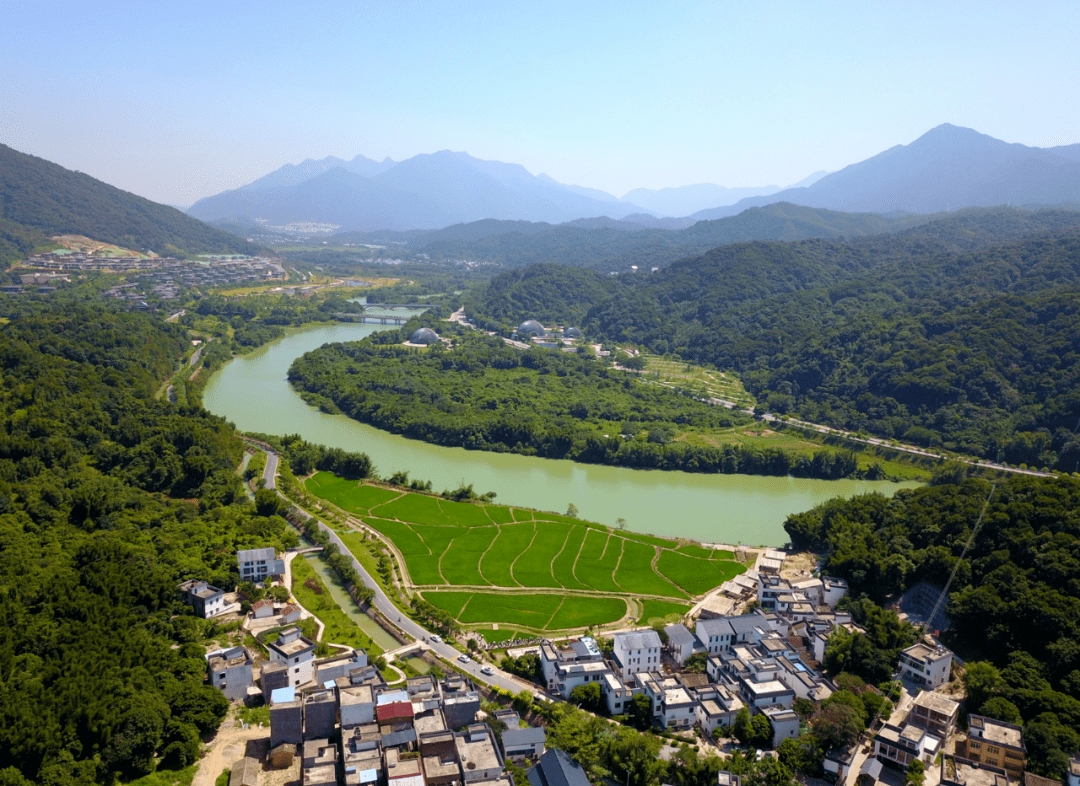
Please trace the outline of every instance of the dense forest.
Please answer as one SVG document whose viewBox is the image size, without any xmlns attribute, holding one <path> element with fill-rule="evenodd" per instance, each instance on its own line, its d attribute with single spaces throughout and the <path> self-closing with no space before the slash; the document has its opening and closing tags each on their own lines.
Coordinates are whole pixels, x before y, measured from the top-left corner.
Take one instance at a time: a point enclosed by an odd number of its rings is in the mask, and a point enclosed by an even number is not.
<svg viewBox="0 0 1080 786">
<path fill-rule="evenodd" d="M 977 479 L 898 493 L 890 499 L 877 495 L 831 501 L 808 512 L 791 516 L 784 525 L 794 546 L 825 554 L 824 572 L 848 579 L 852 594 L 881 605 L 921 580 L 940 587 L 956 568 L 947 611 L 952 625 L 942 636 L 968 663 L 969 710 L 1025 725 L 1025 739 L 1034 771 L 1060 778 L 1069 755 L 1080 749 L 1080 647 L 1076 637 L 1080 616 L 1080 480 L 1070 478 L 1042 479 L 1018 477 L 994 486 Z M 880 658 L 887 642 L 902 645 L 900 628 L 880 628 L 876 639 L 843 641 L 845 667 L 880 678 Z"/>
<path fill-rule="evenodd" d="M 176 583 L 197 576 L 223 587 L 237 583 L 235 549 L 263 545 L 288 546 L 297 541 L 281 518 L 259 516 L 243 495 L 235 471 L 241 451 L 228 424 L 198 408 L 176 408 L 152 397 L 161 380 L 172 371 L 186 341 L 185 331 L 141 315 L 114 312 L 100 304 L 4 300 L 2 315 L 9 321 L 0 331 L 0 597 L 5 634 L 0 644 L 0 783 L 54 785 L 108 783 L 117 775 L 128 780 L 157 766 L 178 769 L 198 759 L 202 735 L 216 727 L 228 709 L 223 695 L 204 684 L 203 629 L 178 600 Z"/>
<path fill-rule="evenodd" d="M 488 264 L 518 268 L 545 262 L 600 271 L 628 272 L 633 264 L 643 271 L 702 253 L 717 246 L 754 240 L 789 241 L 817 238 L 861 237 L 900 231 L 931 221 L 933 216 L 907 214 L 894 216 L 845 213 L 782 203 L 749 209 L 733 217 L 695 222 L 692 226 L 678 230 L 647 228 L 625 221 L 616 222 L 594 219 L 595 226 L 581 226 L 590 220 L 559 225 L 513 221 L 480 221 L 406 237 L 411 252 L 427 254 L 432 259 L 448 258 L 478 260 Z"/>
<path fill-rule="evenodd" d="M 467 311 L 484 327 L 505 330 L 527 316 L 580 324 L 593 339 L 636 343 L 651 351 L 739 372 L 745 385 L 766 410 L 821 423 L 1012 463 L 1074 471 L 1080 461 L 1080 396 L 1076 384 L 1080 361 L 1080 213 L 999 209 L 942 220 L 900 234 L 843 242 L 828 240 L 727 245 L 698 258 L 680 261 L 655 274 L 613 277 L 547 267 L 505 273 L 463 300 Z M 524 309 L 514 315 L 507 304 Z"/>
<path fill-rule="evenodd" d="M 80 172 L 71 171 L 38 157 L 27 155 L 0 144 L 0 267 L 23 258 L 45 244 L 50 236 L 66 234 L 82 235 L 138 251 L 150 250 L 164 256 L 183 256 L 200 252 L 253 253 L 258 249 L 244 240 L 190 217 L 174 208 L 152 202 L 104 183 Z"/>
<path fill-rule="evenodd" d="M 497 339 L 428 319 L 454 341 L 449 351 L 440 343 L 424 349 L 401 346 L 402 335 L 425 320 L 415 320 L 404 330 L 377 334 L 361 341 L 324 346 L 294 361 L 288 376 L 311 403 L 389 431 L 437 444 L 620 466 L 691 471 L 836 478 L 851 476 L 858 469 L 854 455 L 823 450 L 812 456 L 793 456 L 774 448 L 761 449 L 735 444 L 696 446 L 674 438 L 689 432 L 722 430 L 750 420 L 748 415 L 705 404 L 677 391 L 644 382 L 585 355 L 534 348 L 522 351 Z"/>
</svg>

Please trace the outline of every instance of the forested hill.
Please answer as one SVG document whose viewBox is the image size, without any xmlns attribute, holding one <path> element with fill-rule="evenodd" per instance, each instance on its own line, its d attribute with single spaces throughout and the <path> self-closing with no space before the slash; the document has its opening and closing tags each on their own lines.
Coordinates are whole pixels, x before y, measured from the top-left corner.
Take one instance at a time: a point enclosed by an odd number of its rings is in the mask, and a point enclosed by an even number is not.
<svg viewBox="0 0 1080 786">
<path fill-rule="evenodd" d="M 582 326 L 590 338 L 637 343 L 659 354 L 676 353 L 685 358 L 740 372 L 746 388 L 769 410 L 843 428 L 949 448 L 1006 462 L 1075 470 L 1080 459 L 1080 439 L 1073 433 L 1080 416 L 1080 344 L 1080 213 L 1050 211 L 1031 213 L 1004 209 L 953 217 L 902 235 L 865 238 L 854 241 L 811 240 L 794 243 L 753 243 L 720 247 L 700 257 L 680 261 L 653 275 L 619 276 L 617 281 L 585 276 L 574 286 L 565 286 L 566 273 L 549 269 L 505 274 L 465 301 L 466 310 L 484 325 L 506 328 L 535 316 L 570 324 L 583 314 Z M 506 301 L 523 305 L 521 314 L 506 314 Z"/>
<path fill-rule="evenodd" d="M 463 258 L 516 267 L 547 261 L 603 271 L 628 272 L 633 264 L 646 271 L 652 267 L 662 267 L 678 259 L 699 254 L 719 245 L 756 240 L 796 240 L 820 237 L 859 237 L 899 231 L 925 223 L 933 217 L 910 215 L 849 214 L 782 203 L 759 208 L 752 208 L 732 217 L 709 221 L 701 221 L 688 228 L 675 231 L 641 227 L 639 231 L 626 231 L 627 221 L 620 222 L 620 228 L 600 226 L 589 228 L 568 224 L 552 226 L 537 223 L 523 228 L 523 222 L 477 222 L 424 234 L 410 239 L 411 249 L 434 257 Z"/>
<path fill-rule="evenodd" d="M 0 145 L 0 265 L 5 266 L 24 257 L 48 242 L 48 237 L 65 234 L 81 235 L 100 241 L 139 251 L 148 250 L 168 256 L 213 252 L 232 253 L 255 253 L 256 247 L 242 239 L 197 220 L 175 209 L 126 192 L 81 173 L 68 170 L 51 162 Z"/>
<path fill-rule="evenodd" d="M 12 321 L 0 328 L 0 609 L 5 631 L 0 643 L 0 782 L 7 784 L 91 784 L 130 780 L 151 770 L 158 756 L 163 770 L 188 766 L 200 756 L 201 737 L 217 727 L 229 707 L 221 693 L 205 684 L 204 627 L 180 604 L 175 587 L 180 580 L 196 576 L 222 587 L 237 583 L 235 549 L 296 542 L 280 518 L 263 518 L 247 503 L 234 470 L 242 453 L 228 423 L 199 409 L 175 407 L 152 397 L 163 375 L 171 373 L 188 338 L 181 329 L 148 317 L 54 298 L 51 303 L 28 299 L 6 300 L 0 315 Z"/>
<path fill-rule="evenodd" d="M 830 501 L 809 512 L 790 516 L 784 525 L 795 546 L 826 555 L 823 570 L 849 580 L 853 598 L 864 594 L 881 604 L 923 580 L 940 588 L 959 562 L 946 611 L 952 623 L 944 638 L 966 662 L 967 711 L 1024 725 L 1029 769 L 1060 780 L 1068 769 L 1068 756 L 1080 751 L 1080 649 L 1075 638 L 1080 609 L 1080 479 L 1014 478 L 993 488 L 981 479 L 899 492 L 890 500 L 878 495 Z M 843 636 L 830 642 L 830 657 L 844 668 L 873 679 L 889 677 L 897 661 L 883 658 L 882 642 Z M 981 515 L 982 523 L 961 563 L 960 559 Z"/>
</svg>

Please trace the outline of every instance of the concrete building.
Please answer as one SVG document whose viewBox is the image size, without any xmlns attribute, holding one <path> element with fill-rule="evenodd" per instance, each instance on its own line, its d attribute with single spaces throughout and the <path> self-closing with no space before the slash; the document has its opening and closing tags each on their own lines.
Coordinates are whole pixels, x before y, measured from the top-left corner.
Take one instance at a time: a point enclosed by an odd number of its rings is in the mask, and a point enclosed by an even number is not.
<svg viewBox="0 0 1080 786">
<path fill-rule="evenodd" d="M 277 558 L 276 550 L 272 547 L 238 550 L 237 555 L 239 573 L 241 581 L 259 582 L 270 576 L 284 575 L 284 560 Z"/>
<path fill-rule="evenodd" d="M 365 668 L 368 664 L 368 657 L 364 650 L 360 649 L 330 658 L 316 660 L 314 664 L 316 684 L 325 686 L 329 682 L 335 681 L 339 678 L 348 676 L 353 670 Z"/>
<path fill-rule="evenodd" d="M 313 680 L 316 643 L 301 635 L 299 628 L 291 627 L 281 631 L 278 638 L 274 641 L 268 643 L 270 661 L 284 664 L 288 668 L 289 678 L 289 683 L 293 686 L 303 685 Z"/>
<path fill-rule="evenodd" d="M 461 732 L 455 734 L 455 744 L 462 769 L 463 777 L 466 783 L 491 780 L 497 778 L 503 770 L 503 760 L 490 729 L 485 723 L 474 723 Z"/>
<path fill-rule="evenodd" d="M 1020 779 L 1026 762 L 1026 747 L 1024 743 L 1022 727 L 1016 725 L 978 715 L 971 714 L 968 719 L 968 736 L 966 741 L 957 744 L 957 755 L 973 762 L 1003 769 L 1014 779 Z"/>
<path fill-rule="evenodd" d="M 523 766 L 528 761 L 535 760 L 544 753 L 546 744 L 546 731 L 541 727 L 529 727 L 523 728 L 509 728 L 502 733 L 501 741 L 504 757 L 519 766 Z"/>
<path fill-rule="evenodd" d="M 550 749 L 543 754 L 537 764 L 526 773 L 531 786 L 591 786 L 583 768 L 566 753 L 557 749 Z"/>
<path fill-rule="evenodd" d="M 618 633 L 614 634 L 613 659 L 616 663 L 619 676 L 626 678 L 641 672 L 659 671 L 662 643 L 656 631 L 649 629 L 639 631 Z"/>
<path fill-rule="evenodd" d="M 590 637 L 582 637 L 565 648 L 558 648 L 553 644 L 545 642 L 540 646 L 540 657 L 543 676 L 548 690 L 568 699 L 574 687 L 592 682 L 602 682 L 604 674 L 608 668 L 594 639 Z"/>
<path fill-rule="evenodd" d="M 799 735 L 800 719 L 797 713 L 790 709 L 779 707 L 767 707 L 761 709 L 761 713 L 767 717 L 772 725 L 773 731 L 772 748 L 776 749 L 784 739 L 796 739 Z"/>
<path fill-rule="evenodd" d="M 274 748 L 281 744 L 300 745 L 303 741 L 303 706 L 301 701 L 297 699 L 294 688 L 290 686 L 273 691 L 270 697 L 270 720 L 271 724 L 270 747 Z"/>
<path fill-rule="evenodd" d="M 916 757 L 926 764 L 931 763 L 941 747 L 942 740 L 926 730 L 915 725 L 905 723 L 901 727 L 886 723 L 877 733 L 874 738 L 874 754 L 880 761 L 889 761 L 906 769 Z"/>
<path fill-rule="evenodd" d="M 462 781 L 461 765 L 453 731 L 446 730 L 441 732 L 430 732 L 419 735 L 419 745 L 423 770 L 428 786 L 451 786 Z"/>
<path fill-rule="evenodd" d="M 949 755 L 943 755 L 940 764 L 940 786 L 1012 786 L 1013 782 L 1004 770 L 982 765 Z"/>
<path fill-rule="evenodd" d="M 226 649 L 219 649 L 206 655 L 211 685 L 219 690 L 231 700 L 238 701 L 246 698 L 248 691 L 253 685 L 252 659 L 244 647 L 240 646 Z"/>
<path fill-rule="evenodd" d="M 336 730 L 338 706 L 336 691 L 332 690 L 325 690 L 304 696 L 304 740 L 327 738 L 334 736 Z"/>
<path fill-rule="evenodd" d="M 475 722 L 477 713 L 480 709 L 480 695 L 471 682 L 458 673 L 451 672 L 439 682 L 444 717 L 447 727 L 453 730 L 460 729 Z"/>
<path fill-rule="evenodd" d="M 681 667 L 692 656 L 696 647 L 701 647 L 695 636 L 682 623 L 666 626 L 664 630 L 668 637 L 666 648 L 671 654 L 673 660 Z"/>
<path fill-rule="evenodd" d="M 419 758 L 402 758 L 397 748 L 391 748 L 384 751 L 384 764 L 388 786 L 426 786 Z"/>
<path fill-rule="evenodd" d="M 952 652 L 943 646 L 934 646 L 921 641 L 902 651 L 900 659 L 901 678 L 925 690 L 933 690 L 949 681 L 952 661 Z"/>
<path fill-rule="evenodd" d="M 696 689 L 694 693 L 698 703 L 696 709 L 697 721 L 705 733 L 711 735 L 716 727 L 733 725 L 738 710 L 745 706 L 742 700 L 729 686 L 722 684 L 715 684 Z"/>
<path fill-rule="evenodd" d="M 907 716 L 907 722 L 920 726 L 930 731 L 943 740 L 951 737 L 955 730 L 960 708 L 959 703 L 940 694 L 923 690 L 916 698 Z"/>
<path fill-rule="evenodd" d="M 207 619 L 227 611 L 228 605 L 225 601 L 223 590 L 208 584 L 206 581 L 192 579 L 181 583 L 179 589 L 186 603 L 192 607 L 196 616 Z"/>
<path fill-rule="evenodd" d="M 1080 755 L 1071 757 L 1069 770 L 1066 777 L 1066 786 L 1080 786 Z"/>
</svg>

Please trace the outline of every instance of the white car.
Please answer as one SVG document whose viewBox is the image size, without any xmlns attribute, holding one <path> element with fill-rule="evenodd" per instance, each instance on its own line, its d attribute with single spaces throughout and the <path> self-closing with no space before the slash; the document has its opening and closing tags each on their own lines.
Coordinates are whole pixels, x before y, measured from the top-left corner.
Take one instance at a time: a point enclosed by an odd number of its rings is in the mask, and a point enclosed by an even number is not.
<svg viewBox="0 0 1080 786">
<path fill-rule="evenodd" d="M 485 675 L 490 676 L 494 675 L 494 670 L 492 666 L 487 665 L 481 668 L 481 673 Z"/>
<path fill-rule="evenodd" d="M 437 634 L 431 634 L 430 639 L 432 642 L 441 643 L 442 641 L 441 637 Z"/>
<path fill-rule="evenodd" d="M 458 656 L 457 660 L 463 663 L 468 663 L 472 660 L 471 659 L 468 655 L 464 654 Z"/>
</svg>

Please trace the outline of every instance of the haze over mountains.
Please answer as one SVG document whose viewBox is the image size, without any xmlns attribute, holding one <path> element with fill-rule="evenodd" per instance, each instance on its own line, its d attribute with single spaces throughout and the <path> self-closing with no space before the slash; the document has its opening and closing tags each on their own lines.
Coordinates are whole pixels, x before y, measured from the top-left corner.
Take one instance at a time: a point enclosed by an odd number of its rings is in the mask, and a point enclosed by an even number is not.
<svg viewBox="0 0 1080 786">
<path fill-rule="evenodd" d="M 465 153 L 443 151 L 396 162 L 388 158 L 377 162 L 358 155 L 350 161 L 333 157 L 286 165 L 249 185 L 198 201 L 187 212 L 206 221 L 284 225 L 299 223 L 334 224 L 347 231 L 435 229 L 487 219 L 558 223 L 602 217 L 659 229 L 684 229 L 697 221 L 733 216 L 750 207 L 782 202 L 843 212 L 926 213 L 992 205 L 1043 206 L 1080 203 L 1080 144 L 1045 149 L 1007 143 L 969 129 L 943 123 L 908 145 L 899 145 L 831 174 L 815 173 L 794 187 L 727 188 L 709 183 L 655 190 L 635 189 L 620 199 L 597 189 L 562 184 L 545 175 L 532 175 L 521 165 L 479 160 Z"/>
</svg>

